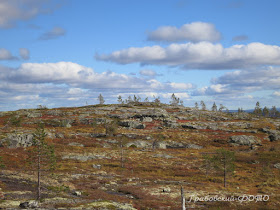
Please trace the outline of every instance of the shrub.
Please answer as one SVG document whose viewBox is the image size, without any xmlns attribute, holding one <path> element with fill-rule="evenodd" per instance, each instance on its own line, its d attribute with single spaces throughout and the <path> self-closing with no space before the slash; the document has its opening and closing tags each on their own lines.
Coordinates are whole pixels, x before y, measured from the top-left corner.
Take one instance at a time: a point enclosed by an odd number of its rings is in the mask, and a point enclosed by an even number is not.
<svg viewBox="0 0 280 210">
<path fill-rule="evenodd" d="M 0 168 L 5 168 L 5 163 L 4 165 L 1 155 L 0 157 Z"/>
</svg>

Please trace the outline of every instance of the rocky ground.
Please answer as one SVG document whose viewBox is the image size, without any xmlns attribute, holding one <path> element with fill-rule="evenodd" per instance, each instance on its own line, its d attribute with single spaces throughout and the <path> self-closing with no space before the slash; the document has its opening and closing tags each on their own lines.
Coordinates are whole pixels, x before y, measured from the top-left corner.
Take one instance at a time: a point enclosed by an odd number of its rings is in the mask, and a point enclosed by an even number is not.
<svg viewBox="0 0 280 210">
<path fill-rule="evenodd" d="M 36 170 L 31 170 L 27 163 L 28 151 L 33 148 L 33 134 L 40 123 L 44 124 L 47 135 L 46 139 L 48 143 L 54 145 L 58 165 L 55 171 L 42 173 L 42 199 L 39 206 L 43 209 L 180 209 L 181 201 L 181 187 L 183 187 L 187 203 L 187 208 L 204 208 L 215 209 L 220 208 L 237 209 L 280 209 L 280 119 L 267 118 L 255 116 L 247 113 L 228 113 L 196 110 L 192 108 L 149 103 L 119 105 L 101 105 L 67 108 L 22 110 L 7 112 L 0 112 L 0 154 L 2 167 L 0 171 L 0 209 L 16 209 L 22 203 L 21 207 L 36 207 Z M 227 187 L 223 186 L 223 174 L 219 173 L 214 169 L 207 169 L 202 158 L 205 154 L 212 155 L 220 148 L 235 152 L 235 169 L 232 174 L 227 174 Z M 205 197 L 214 198 L 214 196 L 234 199 L 229 201 L 205 201 Z M 201 198 L 195 202 L 189 199 Z M 259 196 L 257 200 L 251 196 Z"/>
</svg>

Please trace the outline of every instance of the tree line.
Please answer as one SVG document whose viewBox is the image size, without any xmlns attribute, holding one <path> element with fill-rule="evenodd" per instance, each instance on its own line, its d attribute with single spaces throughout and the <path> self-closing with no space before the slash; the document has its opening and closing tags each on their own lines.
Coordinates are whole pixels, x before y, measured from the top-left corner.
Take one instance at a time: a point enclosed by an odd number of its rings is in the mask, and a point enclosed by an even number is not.
<svg viewBox="0 0 280 210">
<path fill-rule="evenodd" d="M 257 116 L 272 117 L 280 117 L 280 113 L 277 109 L 276 106 L 272 106 L 270 109 L 266 106 L 262 109 L 259 102 L 257 102 L 253 112 L 253 114 Z M 121 104 L 125 104 L 145 102 L 149 102 L 157 104 L 161 104 L 161 102 L 160 97 L 153 96 L 153 100 L 151 102 L 147 96 L 143 101 L 141 101 L 141 97 L 136 95 L 130 96 L 129 96 L 125 99 L 124 100 L 120 94 L 117 99 L 118 103 Z M 213 102 L 213 104 L 210 109 L 210 111 L 217 112 L 229 112 L 228 108 L 222 104 L 219 104 L 219 108 L 214 101 Z M 183 100 L 182 100 L 173 93 L 171 96 L 171 100 L 170 100 L 169 104 L 175 106 L 183 106 Z M 197 110 L 207 111 L 208 110 L 204 101 L 202 99 L 200 102 L 200 108 L 198 102 L 195 102 L 195 104 L 194 108 Z M 103 97 L 101 93 L 98 97 L 99 104 L 101 105 L 105 103 L 104 97 Z M 246 112 L 243 110 L 244 109 L 239 107 L 237 111 L 239 113 Z"/>
</svg>

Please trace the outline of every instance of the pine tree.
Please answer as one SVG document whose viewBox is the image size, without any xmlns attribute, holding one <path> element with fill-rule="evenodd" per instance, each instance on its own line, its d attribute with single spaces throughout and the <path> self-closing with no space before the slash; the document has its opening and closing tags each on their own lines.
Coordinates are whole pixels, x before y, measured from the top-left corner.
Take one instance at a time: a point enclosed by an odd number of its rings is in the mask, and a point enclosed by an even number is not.
<svg viewBox="0 0 280 210">
<path fill-rule="evenodd" d="M 171 99 L 170 104 L 173 105 L 179 105 L 180 99 L 176 97 L 174 93 L 173 93 L 171 97 Z"/>
<path fill-rule="evenodd" d="M 118 102 L 119 104 L 123 104 L 123 101 L 121 95 L 119 95 L 118 98 Z"/>
<path fill-rule="evenodd" d="M 225 109 L 227 108 L 223 105 L 221 104 L 220 103 L 219 112 L 221 112 Z"/>
<path fill-rule="evenodd" d="M 199 106 L 197 102 L 195 102 L 195 109 L 198 110 L 199 108 Z"/>
<path fill-rule="evenodd" d="M 279 112 L 277 110 L 276 106 L 272 106 L 272 107 L 269 112 L 270 112 L 270 116 L 272 117 L 276 117 L 277 116 Z"/>
<path fill-rule="evenodd" d="M 204 102 L 205 101 L 201 101 L 200 103 L 201 107 L 201 110 L 205 111 L 206 110 L 206 106 Z"/>
<path fill-rule="evenodd" d="M 261 116 L 262 112 L 262 110 L 260 106 L 260 103 L 258 102 L 257 101 L 256 106 L 253 113 L 256 115 Z"/>
<path fill-rule="evenodd" d="M 214 101 L 212 108 L 212 111 L 217 112 L 217 106 Z"/>
<path fill-rule="evenodd" d="M 235 156 L 234 152 L 228 151 L 224 149 L 218 149 L 217 151 L 216 149 L 216 154 L 211 158 L 211 162 L 214 168 L 219 172 L 223 172 L 224 182 L 224 187 L 226 187 L 227 179 L 227 175 L 228 175 L 234 171 L 235 167 L 234 160 L 235 162 Z"/>
<path fill-rule="evenodd" d="M 157 106 L 158 105 L 161 103 L 160 98 L 161 97 L 157 97 L 153 96 L 154 98 L 154 102 Z"/>
<path fill-rule="evenodd" d="M 180 100 L 180 105 L 183 106 L 183 100 Z"/>
<path fill-rule="evenodd" d="M 127 104 L 133 102 L 132 98 L 130 97 L 132 96 L 128 96 L 128 99 L 127 97 L 126 102 Z"/>
<path fill-rule="evenodd" d="M 263 112 L 263 116 L 268 117 L 269 115 L 269 109 L 265 106 L 263 109 L 262 114 Z"/>
<path fill-rule="evenodd" d="M 100 105 L 104 104 L 105 101 L 101 93 L 98 97 L 99 104 L 102 104 Z"/>
<path fill-rule="evenodd" d="M 41 180 L 42 172 L 49 171 L 53 171 L 56 167 L 56 158 L 54 148 L 53 146 L 48 144 L 45 140 L 45 139 L 47 135 L 45 132 L 43 124 L 39 124 L 37 129 L 36 130 L 33 134 L 33 143 L 34 147 L 33 147 L 29 150 L 28 159 L 27 157 L 28 162 L 32 169 L 34 167 L 37 174 L 37 200 L 40 201 L 41 197 Z"/>
</svg>

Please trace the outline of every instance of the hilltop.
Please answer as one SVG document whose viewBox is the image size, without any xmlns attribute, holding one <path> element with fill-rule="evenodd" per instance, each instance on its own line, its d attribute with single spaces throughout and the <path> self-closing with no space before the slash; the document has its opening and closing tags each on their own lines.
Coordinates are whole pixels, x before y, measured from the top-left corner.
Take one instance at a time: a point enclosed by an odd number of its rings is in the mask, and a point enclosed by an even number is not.
<svg viewBox="0 0 280 210">
<path fill-rule="evenodd" d="M 80 107 L 27 109 L 0 113 L 0 166 L 3 166 L 0 173 L 0 208 L 17 208 L 20 203 L 36 199 L 36 171 L 32 171 L 25 162 L 29 152 L 33 146 L 34 133 L 39 124 L 44 123 L 47 143 L 54 145 L 58 166 L 53 173 L 46 172 L 42 178 L 43 199 L 41 203 L 42 208 L 81 209 L 180 209 L 181 201 L 181 186 L 183 187 L 186 199 L 209 196 L 214 196 L 238 198 L 244 196 L 268 195 L 269 199 L 265 201 L 215 201 L 186 202 L 187 208 L 210 208 L 225 207 L 230 209 L 243 208 L 260 208 L 265 209 L 280 208 L 280 119 L 260 116 L 245 112 L 233 113 L 206 111 L 180 106 L 152 103 L 140 103 L 96 105 Z M 223 187 L 223 174 L 205 165 L 205 155 L 214 156 L 220 148 L 234 152 L 235 158 L 235 170 L 227 175 L 227 187 Z"/>
</svg>

